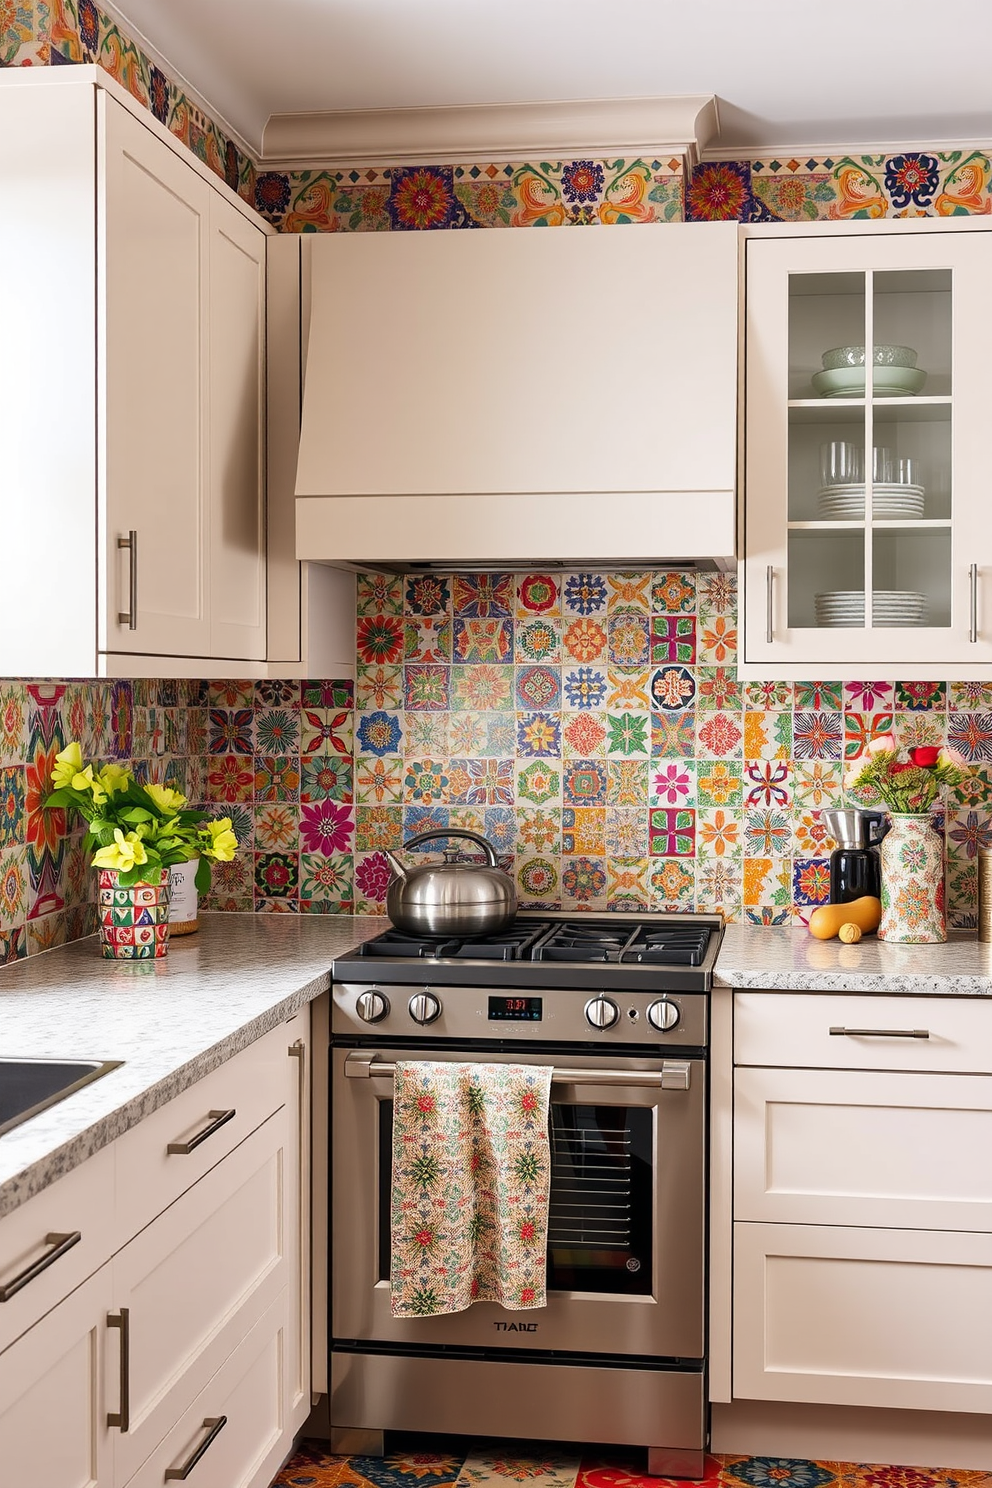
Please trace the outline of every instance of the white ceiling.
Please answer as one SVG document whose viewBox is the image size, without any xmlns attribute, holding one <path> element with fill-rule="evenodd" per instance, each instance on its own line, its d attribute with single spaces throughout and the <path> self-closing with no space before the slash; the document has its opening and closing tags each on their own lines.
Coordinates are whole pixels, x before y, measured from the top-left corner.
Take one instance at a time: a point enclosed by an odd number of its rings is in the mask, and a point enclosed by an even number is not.
<svg viewBox="0 0 992 1488">
<path fill-rule="evenodd" d="M 271 113 L 715 93 L 719 98 L 720 133 L 706 154 L 992 141 L 992 88 L 989 83 L 986 0 L 771 0 L 117 0 L 114 6 L 132 33 L 144 38 L 258 155 L 264 127 Z"/>
</svg>

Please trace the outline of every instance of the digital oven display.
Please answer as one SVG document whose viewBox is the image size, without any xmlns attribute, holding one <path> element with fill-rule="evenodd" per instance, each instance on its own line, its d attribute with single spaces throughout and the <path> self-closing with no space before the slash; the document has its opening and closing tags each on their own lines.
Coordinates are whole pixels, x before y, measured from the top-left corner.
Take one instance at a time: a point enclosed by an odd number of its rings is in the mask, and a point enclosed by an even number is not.
<svg viewBox="0 0 992 1488">
<path fill-rule="evenodd" d="M 541 1021 L 543 1001 L 539 996 L 488 996 L 488 1021 Z"/>
</svg>

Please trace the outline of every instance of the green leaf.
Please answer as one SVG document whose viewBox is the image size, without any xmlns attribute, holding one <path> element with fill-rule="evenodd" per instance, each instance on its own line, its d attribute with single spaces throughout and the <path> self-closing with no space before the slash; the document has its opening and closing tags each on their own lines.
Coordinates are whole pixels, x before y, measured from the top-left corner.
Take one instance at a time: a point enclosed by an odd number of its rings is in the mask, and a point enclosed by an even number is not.
<svg viewBox="0 0 992 1488">
<path fill-rule="evenodd" d="M 153 813 L 142 807 L 136 806 L 119 814 L 121 821 L 136 824 L 151 821 L 155 819 Z"/>
<path fill-rule="evenodd" d="M 211 864 L 205 856 L 201 855 L 195 877 L 195 886 L 199 894 L 205 894 L 209 891 L 211 883 Z"/>
</svg>

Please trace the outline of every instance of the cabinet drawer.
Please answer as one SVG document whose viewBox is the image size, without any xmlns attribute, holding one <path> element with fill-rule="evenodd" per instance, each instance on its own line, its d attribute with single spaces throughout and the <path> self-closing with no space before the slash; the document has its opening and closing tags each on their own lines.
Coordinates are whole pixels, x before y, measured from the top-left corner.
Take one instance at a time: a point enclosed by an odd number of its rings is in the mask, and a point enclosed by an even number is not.
<svg viewBox="0 0 992 1488">
<path fill-rule="evenodd" d="M 735 1226 L 734 1397 L 751 1399 L 986 1413 L 992 1412 L 992 1235 L 740 1223 Z"/>
<path fill-rule="evenodd" d="M 286 1296 L 284 1292 L 252 1329 L 130 1481 L 129 1488 L 160 1488 L 169 1469 L 181 1471 L 198 1451 L 205 1448 L 189 1480 L 208 1488 L 267 1488 L 290 1444 L 283 1434 L 283 1408 L 287 1351 L 285 1338 Z"/>
<path fill-rule="evenodd" d="M 115 1477 L 124 1482 L 147 1457 L 289 1281 L 286 1214 L 287 1169 L 289 1165 L 290 1123 L 283 1107 L 113 1258 L 115 1304 L 128 1312 L 130 1431 L 114 1435 Z"/>
<path fill-rule="evenodd" d="M 0 1350 L 5 1348 L 104 1263 L 113 1248 L 114 1151 L 108 1146 L 0 1221 L 0 1286 L 7 1286 L 38 1265 L 32 1277 L 0 1306 Z M 67 1239 L 78 1232 L 79 1240 L 69 1245 Z"/>
<path fill-rule="evenodd" d="M 812 993 L 788 994 L 737 992 L 734 1007 L 734 1058 L 737 1065 L 970 1072 L 992 1074 L 992 998 L 894 997 Z M 927 1037 L 912 1037 L 913 1030 L 924 1032 Z"/>
<path fill-rule="evenodd" d="M 992 1160 L 979 1160 L 979 1154 L 992 1154 L 992 1077 L 904 1072 L 741 1068 L 735 1075 L 734 1215 L 739 1220 L 992 1232 Z"/>
<path fill-rule="evenodd" d="M 286 1031 L 280 1026 L 173 1099 L 122 1136 L 116 1144 L 117 1159 L 118 1232 L 125 1242 L 199 1179 L 275 1111 L 285 1100 L 289 1080 Z M 183 1145 L 191 1147 L 188 1153 L 168 1150 Z"/>
</svg>

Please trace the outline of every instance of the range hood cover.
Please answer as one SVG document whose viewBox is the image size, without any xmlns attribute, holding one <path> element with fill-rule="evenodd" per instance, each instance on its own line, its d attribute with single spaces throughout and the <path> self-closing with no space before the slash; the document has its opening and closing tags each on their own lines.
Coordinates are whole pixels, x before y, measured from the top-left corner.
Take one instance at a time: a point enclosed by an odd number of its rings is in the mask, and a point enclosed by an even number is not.
<svg viewBox="0 0 992 1488">
<path fill-rule="evenodd" d="M 647 224 L 609 231 L 403 231 L 317 235 L 303 240 L 303 310 L 310 310 L 297 485 L 297 556 L 344 566 L 526 567 L 537 563 L 573 568 L 591 562 L 622 567 L 685 564 L 726 567 L 735 561 L 738 225 L 734 224 Z"/>
</svg>

